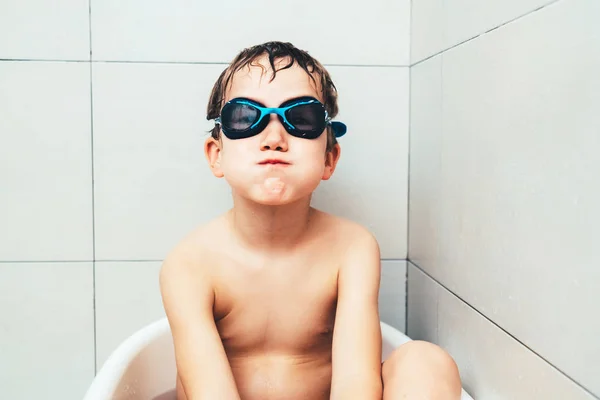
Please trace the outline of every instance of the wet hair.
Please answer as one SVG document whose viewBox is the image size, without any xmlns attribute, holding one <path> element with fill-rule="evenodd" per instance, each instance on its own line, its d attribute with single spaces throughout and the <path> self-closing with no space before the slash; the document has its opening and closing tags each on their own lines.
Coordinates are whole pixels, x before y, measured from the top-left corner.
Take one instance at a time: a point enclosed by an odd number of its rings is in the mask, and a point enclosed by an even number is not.
<svg viewBox="0 0 600 400">
<path fill-rule="evenodd" d="M 292 43 L 272 41 L 244 49 L 237 55 L 226 69 L 222 72 L 214 85 L 210 95 L 207 110 L 207 121 L 218 117 L 222 109 L 226 91 L 230 85 L 235 73 L 247 66 L 258 66 L 264 69 L 264 67 L 256 61 L 267 55 L 272 72 L 271 82 L 275 77 L 277 72 L 292 67 L 295 63 L 304 70 L 320 90 L 324 105 L 329 117 L 333 118 L 338 114 L 337 95 L 337 90 L 328 72 L 321 63 L 306 52 L 297 48 Z M 327 152 L 338 142 L 330 126 L 327 126 Z M 210 132 L 213 138 L 219 139 L 220 131 L 219 126 L 215 125 Z"/>
</svg>

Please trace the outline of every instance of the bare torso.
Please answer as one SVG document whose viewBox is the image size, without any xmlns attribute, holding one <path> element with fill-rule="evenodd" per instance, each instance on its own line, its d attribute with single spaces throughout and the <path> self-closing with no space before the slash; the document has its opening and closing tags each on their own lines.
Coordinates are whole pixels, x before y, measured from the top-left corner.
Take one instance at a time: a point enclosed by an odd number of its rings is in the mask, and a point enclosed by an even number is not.
<svg viewBox="0 0 600 400">
<path fill-rule="evenodd" d="M 220 244 L 210 255 L 211 273 L 214 284 L 215 299 L 213 309 L 214 319 L 230 364 L 242 400 L 290 399 L 329 399 L 332 373 L 332 343 L 337 294 L 337 278 L 339 267 L 340 249 L 335 246 L 342 239 L 343 229 L 334 217 L 319 213 L 315 229 L 320 229 L 318 240 L 297 245 L 296 250 L 283 255 L 271 254 L 255 254 L 228 243 L 228 234 L 219 235 L 219 229 L 212 228 L 211 242 Z"/>
</svg>

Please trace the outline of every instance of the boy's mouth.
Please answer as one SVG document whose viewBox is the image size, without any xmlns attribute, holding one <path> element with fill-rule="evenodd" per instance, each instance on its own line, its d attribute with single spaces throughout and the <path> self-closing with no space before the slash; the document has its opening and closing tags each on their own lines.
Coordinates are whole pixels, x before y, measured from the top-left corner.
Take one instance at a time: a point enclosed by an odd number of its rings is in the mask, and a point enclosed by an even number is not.
<svg viewBox="0 0 600 400">
<path fill-rule="evenodd" d="M 261 165 L 289 165 L 290 163 L 280 159 L 267 159 L 260 162 L 258 163 Z"/>
</svg>

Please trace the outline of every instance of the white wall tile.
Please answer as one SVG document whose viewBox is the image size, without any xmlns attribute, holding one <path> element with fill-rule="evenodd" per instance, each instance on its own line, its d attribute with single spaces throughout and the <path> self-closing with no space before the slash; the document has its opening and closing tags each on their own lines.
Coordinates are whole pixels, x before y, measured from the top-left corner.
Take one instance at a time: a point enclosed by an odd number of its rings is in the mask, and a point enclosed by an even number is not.
<svg viewBox="0 0 600 400">
<path fill-rule="evenodd" d="M 203 119 L 210 89 L 224 66 L 184 65 L 104 64 L 94 65 L 94 121 L 96 241 L 96 257 L 101 260 L 134 259 L 160 259 L 193 227 L 225 211 L 231 205 L 230 192 L 226 182 L 213 177 L 204 159 L 202 147 L 209 125 Z M 342 157 L 334 177 L 320 186 L 314 198 L 315 206 L 362 223 L 372 230 L 380 242 L 383 258 L 405 259 L 406 255 L 406 227 L 408 124 L 408 68 L 392 68 L 330 67 L 330 71 L 340 94 L 338 119 L 348 123 L 349 133 L 341 139 Z"/>
<path fill-rule="evenodd" d="M 0 260 L 15 261 L 60 260 L 92 260 L 92 167 L 91 156 L 89 66 L 79 63 L 41 62 L 0 62 L 0 167 L 0 255 Z"/>
<path fill-rule="evenodd" d="M 422 60 L 444 49 L 445 41 L 444 31 L 446 14 L 444 8 L 444 4 L 445 0 L 413 0 L 411 3 L 411 30 L 410 34 L 411 46 L 411 64 Z"/>
<path fill-rule="evenodd" d="M 508 22 L 526 15 L 533 11 L 552 3 L 557 0 L 496 0 L 490 1 L 468 0 L 412 0 L 411 17 L 411 64 L 416 63 L 434 54 L 477 36 Z"/>
<path fill-rule="evenodd" d="M 0 263 L 0 381 L 0 396 L 4 399 L 18 400 L 41 399 L 54 399 L 77 400 L 82 398 L 94 375 L 93 277 L 91 263 Z"/>
<path fill-rule="evenodd" d="M 0 4 L 0 59 L 42 59 L 65 60 L 90 60 L 89 25 L 89 2 L 82 0 L 61 0 L 60 3 L 41 0 L 3 0 Z"/>
<path fill-rule="evenodd" d="M 96 262 L 96 321 L 97 365 L 98 371 L 110 355 L 124 340 L 143 327 L 165 316 L 161 298 L 158 276 L 161 262 Z"/>
<path fill-rule="evenodd" d="M 337 119 L 348 124 L 348 133 L 340 139 L 342 151 L 338 166 L 332 179 L 322 183 L 315 193 L 314 204 L 324 210 L 357 221 L 372 230 L 379 242 L 383 259 L 406 259 L 408 167 L 408 68 L 385 68 L 329 67 L 332 77 L 338 89 L 340 111 Z"/>
<path fill-rule="evenodd" d="M 409 262 L 408 301 L 408 334 L 414 339 L 421 339 L 431 341 L 446 349 L 457 362 L 465 390 L 475 399 L 496 399 L 527 400 L 535 399 L 554 400 L 590 400 L 594 397 L 530 350 L 525 347 L 454 295 L 442 287 Z M 437 313 L 437 323 L 432 323 L 432 316 Z M 422 301 L 412 300 L 416 297 Z M 419 314 L 426 314 L 425 318 Z"/>
<path fill-rule="evenodd" d="M 398 329 L 405 333 L 406 299 L 406 261 L 402 260 L 382 260 L 382 264 L 381 279 L 379 297 L 379 312 L 380 320 Z"/>
<path fill-rule="evenodd" d="M 231 204 L 230 193 L 225 181 L 215 178 L 210 172 L 202 150 L 210 125 L 205 120 L 206 106 L 211 88 L 224 66 L 145 64 L 100 64 L 93 66 L 95 179 L 96 255 L 98 260 L 160 260 L 193 228 L 225 211 Z"/>
<path fill-rule="evenodd" d="M 557 0 L 496 0 L 490 1 L 468 0 L 443 0 L 445 3 L 446 24 L 444 28 L 445 34 L 445 49 L 497 27 L 516 18 L 527 14 L 543 6 L 556 1 Z"/>
<path fill-rule="evenodd" d="M 408 336 L 415 340 L 423 340 L 434 343 L 439 343 L 437 330 L 438 324 L 438 289 L 439 285 L 432 284 L 433 281 L 411 263 L 407 261 L 407 316 L 406 331 Z"/>
<path fill-rule="evenodd" d="M 285 3 L 263 0 L 250 2 L 242 0 L 223 2 L 178 1 L 163 2 L 103 0 L 91 2 L 93 60 L 106 60 L 181 61 L 228 62 L 243 48 L 271 40 L 288 41 L 308 51 L 322 62 L 330 64 L 391 65 L 409 65 L 410 0 L 359 2 L 306 0 L 302 3 Z"/>
<path fill-rule="evenodd" d="M 411 68 L 410 115 L 410 187 L 409 210 L 409 259 L 421 266 L 427 266 L 438 261 L 439 257 L 440 235 L 439 223 L 442 199 L 440 195 L 442 127 L 442 56 L 438 55 Z"/>
<path fill-rule="evenodd" d="M 600 231 L 600 188 L 597 184 L 597 173 L 600 169 L 600 116 L 597 111 L 600 107 L 600 27 L 595 19 L 600 13 L 600 3 L 590 0 L 574 0 L 557 3 L 443 54 L 443 131 L 441 143 L 428 149 L 434 167 L 441 156 L 440 180 L 433 179 L 420 193 L 440 191 L 439 202 L 431 202 L 430 215 L 437 215 L 437 222 L 425 225 L 431 234 L 422 231 L 418 240 L 436 240 L 435 244 L 416 244 L 411 236 L 411 248 L 432 253 L 419 255 L 427 272 L 558 368 L 594 392 L 600 394 L 599 370 L 600 360 L 600 321 L 596 318 L 600 289 L 599 257 L 596 249 Z"/>
</svg>

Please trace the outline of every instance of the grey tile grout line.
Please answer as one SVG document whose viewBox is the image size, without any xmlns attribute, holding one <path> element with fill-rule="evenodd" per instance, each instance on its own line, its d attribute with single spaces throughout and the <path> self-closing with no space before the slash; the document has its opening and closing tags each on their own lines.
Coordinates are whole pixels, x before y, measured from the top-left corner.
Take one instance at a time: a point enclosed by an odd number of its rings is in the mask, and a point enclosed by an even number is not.
<svg viewBox="0 0 600 400">
<path fill-rule="evenodd" d="M 103 63 L 126 64 L 144 64 L 189 65 L 228 65 L 228 62 L 209 61 L 205 62 L 199 61 L 152 61 L 130 60 L 90 60 L 50 59 L 20 58 L 10 59 L 12 58 L 0 58 L 0 62 L 56 62 L 79 63 Z M 352 67 L 375 68 L 410 68 L 410 59 L 408 65 L 394 64 L 387 65 L 371 64 L 341 64 L 337 63 L 329 64 L 324 64 L 325 67 Z"/>
<path fill-rule="evenodd" d="M 92 63 L 104 63 L 141 64 L 163 64 L 186 65 L 228 65 L 228 62 L 214 61 L 183 61 L 149 60 L 91 60 Z"/>
<path fill-rule="evenodd" d="M 68 263 L 91 263 L 95 260 L 88 260 L 0 260 L 0 264 L 35 264 Z"/>
<path fill-rule="evenodd" d="M 197 65 L 229 65 L 229 62 L 215 61 L 153 61 L 131 60 L 92 60 L 91 63 L 121 63 L 144 64 L 170 64 Z M 354 67 L 377 68 L 410 68 L 410 59 L 408 65 L 402 64 L 374 64 L 330 63 L 324 63 L 324 67 Z"/>
<path fill-rule="evenodd" d="M 464 40 L 456 44 L 442 50 L 424 58 L 410 65 L 410 67 L 416 66 L 426 61 L 453 49 L 466 43 L 476 39 L 485 35 L 500 28 L 517 21 L 531 14 L 535 13 L 562 0 L 553 0 L 548 3 L 528 12 L 527 12 L 505 22 L 486 31 Z"/>
<path fill-rule="evenodd" d="M 56 62 L 79 63 L 90 63 L 90 60 L 85 60 L 63 59 L 46 59 L 24 58 L 0 58 L 0 62 Z"/>
<path fill-rule="evenodd" d="M 596 399 L 600 399 L 589 390 L 576 380 L 552 363 L 540 354 L 531 348 L 516 337 L 484 314 L 447 287 L 414 262 L 409 260 L 408 263 L 416 268 L 438 285 L 463 303 L 468 307 L 493 325 L 532 353 L 538 357 L 565 377 L 574 383 L 587 393 Z"/>
<path fill-rule="evenodd" d="M 93 282 L 93 331 L 94 353 L 94 377 L 97 373 L 97 326 L 96 303 L 96 243 L 95 220 L 95 180 L 94 157 L 94 144 L 93 91 L 93 72 L 92 53 L 92 9 L 91 0 L 88 0 L 89 47 L 89 70 L 90 108 L 90 118 L 91 162 L 92 186 L 91 184 L 92 207 L 92 250 L 93 260 L 92 264 Z"/>
</svg>

